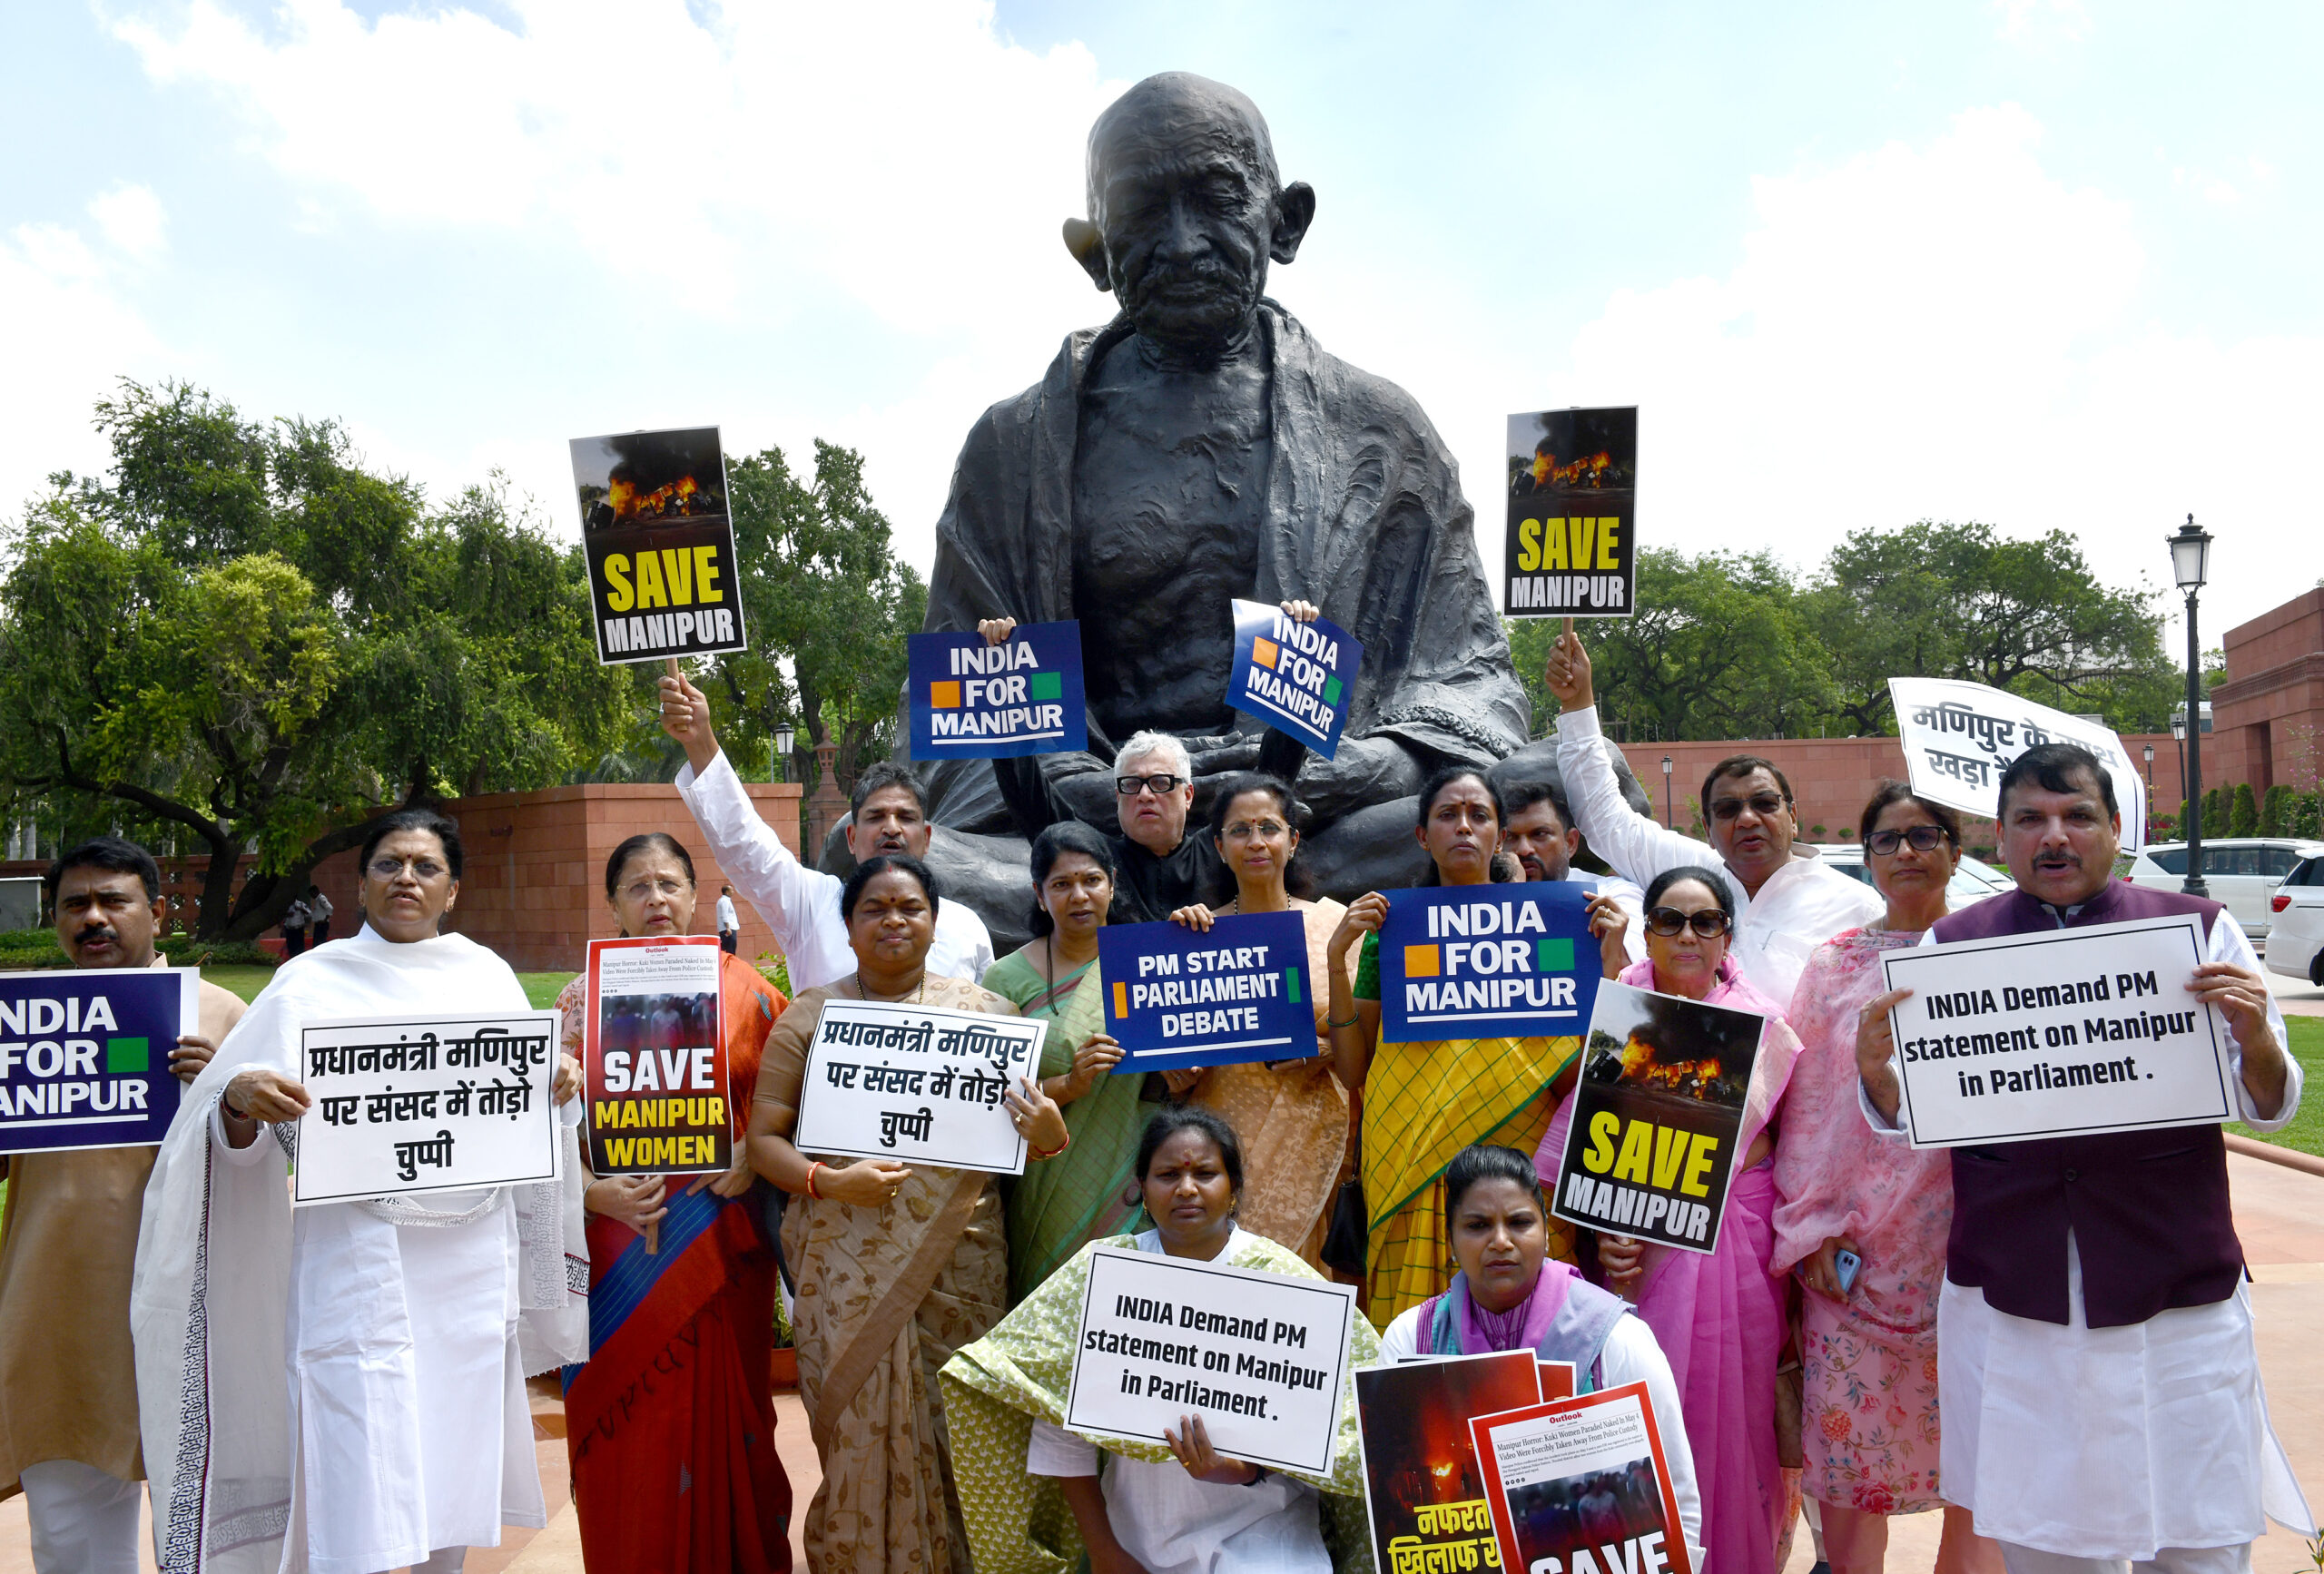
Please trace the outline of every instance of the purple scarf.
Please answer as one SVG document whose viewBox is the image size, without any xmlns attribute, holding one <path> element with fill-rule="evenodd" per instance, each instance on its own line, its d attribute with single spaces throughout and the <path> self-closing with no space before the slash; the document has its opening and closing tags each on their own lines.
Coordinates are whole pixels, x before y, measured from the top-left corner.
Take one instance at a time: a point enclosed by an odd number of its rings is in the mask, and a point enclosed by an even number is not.
<svg viewBox="0 0 2324 1574">
<path fill-rule="evenodd" d="M 1505 1312 L 1495 1313 L 1482 1308 L 1475 1300 L 1473 1287 L 1455 1303 L 1460 1308 L 1460 1340 L 1462 1352 L 1467 1354 L 1538 1348 L 1565 1303 L 1574 1270 L 1567 1264 L 1546 1259 L 1528 1295 Z"/>
</svg>

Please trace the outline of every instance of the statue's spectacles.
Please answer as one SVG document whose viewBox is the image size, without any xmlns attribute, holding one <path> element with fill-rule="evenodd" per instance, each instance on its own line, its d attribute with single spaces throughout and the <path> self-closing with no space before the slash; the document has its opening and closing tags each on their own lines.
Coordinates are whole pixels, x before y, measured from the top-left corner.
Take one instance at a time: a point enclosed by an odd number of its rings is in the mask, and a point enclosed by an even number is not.
<svg viewBox="0 0 2324 1574">
<path fill-rule="evenodd" d="M 1668 906 L 1659 906 L 1645 914 L 1646 926 L 1652 933 L 1668 938 L 1678 935 L 1691 925 L 1696 934 L 1703 938 L 1715 938 L 1727 932 L 1730 927 L 1730 920 L 1724 911 L 1717 908 L 1706 909 L 1689 914 Z"/>
<path fill-rule="evenodd" d="M 1931 852 L 1949 840 L 1940 826 L 1923 824 L 1901 831 L 1892 829 L 1873 831 L 1865 838 L 1865 846 L 1869 852 L 1881 856 L 1893 855 L 1903 842 L 1908 842 L 1916 852 Z"/>
<path fill-rule="evenodd" d="M 1157 773 L 1147 775 L 1122 775 L 1116 778 L 1115 783 L 1118 796 L 1135 798 L 1143 787 L 1158 797 L 1167 795 L 1186 782 L 1187 779 L 1168 773 Z"/>
</svg>

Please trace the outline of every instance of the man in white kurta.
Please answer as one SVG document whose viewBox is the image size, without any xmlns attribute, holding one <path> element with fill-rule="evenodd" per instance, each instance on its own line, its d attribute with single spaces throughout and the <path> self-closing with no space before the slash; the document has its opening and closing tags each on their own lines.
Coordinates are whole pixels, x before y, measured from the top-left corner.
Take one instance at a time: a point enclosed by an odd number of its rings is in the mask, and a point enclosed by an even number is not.
<svg viewBox="0 0 2324 1574">
<path fill-rule="evenodd" d="M 300 1122 L 261 1126 L 247 1146 L 233 1146 L 223 1108 L 236 1074 L 258 1067 L 296 1082 L 301 1023 L 368 1013 L 527 1010 L 517 976 L 492 952 L 458 934 L 393 944 L 368 926 L 350 940 L 307 954 L 283 966 L 189 1094 L 149 1185 L 133 1303 L 146 1456 L 153 1482 L 158 1556 L 162 1569 L 371 1574 L 409 1565 L 457 1570 L 469 1545 L 497 1545 L 500 1526 L 546 1523 L 517 1336 L 527 1303 L 562 1313 L 563 1249 L 556 1182 L 542 1183 L 521 1235 L 516 1187 L 289 1208 L 285 1179 Z"/>
</svg>

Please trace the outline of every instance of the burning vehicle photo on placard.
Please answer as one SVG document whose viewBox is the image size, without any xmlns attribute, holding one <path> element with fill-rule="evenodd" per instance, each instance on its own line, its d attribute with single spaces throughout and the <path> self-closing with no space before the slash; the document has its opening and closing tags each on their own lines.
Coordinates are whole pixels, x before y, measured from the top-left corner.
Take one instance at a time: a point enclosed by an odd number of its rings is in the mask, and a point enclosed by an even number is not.
<svg viewBox="0 0 2324 1574">
<path fill-rule="evenodd" d="M 719 429 L 704 428 L 625 433 L 573 439 L 570 447 L 601 661 L 630 662 L 746 649 Z"/>
</svg>

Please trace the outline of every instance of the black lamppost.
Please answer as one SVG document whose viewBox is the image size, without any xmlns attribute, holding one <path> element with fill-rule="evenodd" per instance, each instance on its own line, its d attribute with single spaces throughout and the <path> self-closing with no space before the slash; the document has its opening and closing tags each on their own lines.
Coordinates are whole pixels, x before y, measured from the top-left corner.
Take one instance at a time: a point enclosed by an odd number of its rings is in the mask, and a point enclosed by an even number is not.
<svg viewBox="0 0 2324 1574">
<path fill-rule="evenodd" d="M 2188 644 L 2185 731 L 2187 762 L 2186 871 L 2181 891 L 2196 897 L 2209 896 L 2202 871 L 2201 743 L 2201 654 L 2197 625 L 2197 595 L 2207 581 L 2207 553 L 2213 538 L 2197 526 L 2190 513 L 2185 525 L 2167 539 L 2171 552 L 2176 585 L 2184 593 Z"/>
<path fill-rule="evenodd" d="M 1671 780 L 1673 762 L 1671 756 L 1666 753 L 1661 759 L 1661 769 L 1665 778 L 1666 818 L 1666 829 L 1674 829 L 1672 817 Z"/>
<path fill-rule="evenodd" d="M 787 721 L 776 724 L 773 736 L 770 782 L 787 782 L 787 763 L 795 738 L 795 727 Z"/>
<path fill-rule="evenodd" d="M 2152 837 L 2154 816 L 2152 803 L 2152 765 L 2154 755 L 2153 746 L 2151 743 L 2143 745 L 2147 804 L 2147 823 L 2143 830 L 2145 839 L 2151 841 Z"/>
</svg>

